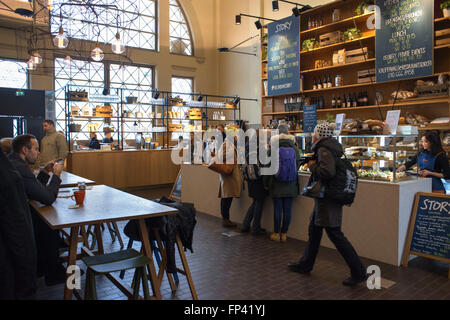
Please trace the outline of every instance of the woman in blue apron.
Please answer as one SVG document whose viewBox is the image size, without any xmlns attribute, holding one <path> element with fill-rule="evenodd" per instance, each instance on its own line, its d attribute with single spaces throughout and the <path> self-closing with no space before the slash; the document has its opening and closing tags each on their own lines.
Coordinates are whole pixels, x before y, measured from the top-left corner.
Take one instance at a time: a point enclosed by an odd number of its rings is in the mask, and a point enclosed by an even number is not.
<svg viewBox="0 0 450 320">
<path fill-rule="evenodd" d="M 422 148 L 423 150 L 416 156 L 405 164 L 399 167 L 399 171 L 407 170 L 408 169 L 417 163 L 420 169 L 419 174 L 422 177 L 430 177 L 432 180 L 432 191 L 438 193 L 445 193 L 445 188 L 441 179 L 450 179 L 450 168 L 447 156 L 442 147 L 439 135 L 433 132 L 427 132 L 421 139 Z"/>
</svg>

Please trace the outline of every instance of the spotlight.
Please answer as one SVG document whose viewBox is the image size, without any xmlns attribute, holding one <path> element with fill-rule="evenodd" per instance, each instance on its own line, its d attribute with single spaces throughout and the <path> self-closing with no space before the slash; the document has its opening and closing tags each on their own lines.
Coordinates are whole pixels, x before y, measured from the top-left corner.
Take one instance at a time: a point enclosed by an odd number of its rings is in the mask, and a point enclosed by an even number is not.
<svg viewBox="0 0 450 320">
<path fill-rule="evenodd" d="M 229 48 L 223 47 L 222 48 L 218 48 L 218 51 L 221 52 L 228 52 L 229 50 Z"/>
<path fill-rule="evenodd" d="M 262 25 L 260 20 L 256 20 L 258 21 L 255 21 L 255 25 L 258 30 L 262 28 Z"/>
<path fill-rule="evenodd" d="M 200 94 L 197 98 L 197 101 L 201 102 L 203 100 L 203 96 L 201 95 Z"/>
<path fill-rule="evenodd" d="M 306 5 L 302 7 L 299 11 L 301 13 L 310 9 L 311 9 L 313 8 L 309 5 Z"/>
<path fill-rule="evenodd" d="M 240 101 L 240 98 L 239 97 L 235 97 L 233 100 L 233 103 L 237 105 Z"/>
<path fill-rule="evenodd" d="M 241 23 L 241 15 L 235 15 L 235 23 L 236 25 L 240 25 Z"/>
<path fill-rule="evenodd" d="M 273 2 L 272 0 L 272 11 L 276 12 L 279 11 L 279 5 L 278 0 L 274 0 Z"/>
<path fill-rule="evenodd" d="M 298 7 L 294 7 L 292 10 L 294 16 L 297 17 L 300 15 L 300 9 L 299 11 Z"/>
<path fill-rule="evenodd" d="M 153 97 L 155 100 L 159 98 L 160 93 L 157 91 L 153 94 Z"/>
<path fill-rule="evenodd" d="M 22 8 L 18 8 L 14 10 L 15 13 L 25 17 L 32 17 L 33 15 L 33 11 L 26 9 Z"/>
</svg>

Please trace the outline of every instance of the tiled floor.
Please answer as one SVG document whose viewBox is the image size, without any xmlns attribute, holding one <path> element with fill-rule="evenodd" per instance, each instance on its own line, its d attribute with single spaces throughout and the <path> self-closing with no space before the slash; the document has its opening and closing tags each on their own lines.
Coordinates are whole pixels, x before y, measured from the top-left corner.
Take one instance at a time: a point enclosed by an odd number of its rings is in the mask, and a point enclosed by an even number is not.
<svg viewBox="0 0 450 320">
<path fill-rule="evenodd" d="M 186 252 L 187 257 L 199 299 L 225 300 L 232 299 L 268 300 L 317 299 L 441 299 L 450 300 L 450 281 L 447 277 L 448 271 L 448 264 L 420 258 L 411 261 L 408 268 L 399 268 L 363 258 L 363 264 L 367 266 L 375 264 L 381 267 L 381 277 L 396 282 L 390 289 L 370 290 L 364 284 L 354 288 L 344 287 L 340 282 L 349 275 L 344 261 L 335 250 L 321 247 L 314 270 L 310 276 L 301 275 L 289 271 L 286 266 L 288 262 L 297 260 L 303 251 L 305 242 L 289 239 L 287 243 L 276 243 L 269 240 L 267 236 L 254 236 L 250 234 L 241 234 L 226 238 L 221 234 L 228 229 L 223 229 L 218 218 L 198 212 L 194 238 L 194 253 Z M 105 277 L 97 277 L 98 299 L 127 299 L 124 295 Z M 162 285 L 163 299 L 187 300 L 191 298 L 186 279 L 180 275 L 180 283 L 177 291 L 173 296 L 166 277 Z M 37 299 L 62 299 L 63 284 L 51 287 L 40 286 Z M 170 188 L 144 190 L 131 190 L 134 194 L 152 199 L 169 194 Z M 105 251 L 110 252 L 120 249 L 116 240 L 113 244 L 107 230 L 104 234 Z M 128 271 L 125 277 L 125 282 L 131 285 L 132 271 Z M 122 229 L 125 223 L 120 223 L 118 228 Z M 139 249 L 139 243 L 135 242 L 134 247 Z M 124 235 L 125 246 L 129 240 Z M 79 262 L 80 267 L 84 268 L 83 263 Z M 84 276 L 81 287 L 84 288 Z"/>
</svg>

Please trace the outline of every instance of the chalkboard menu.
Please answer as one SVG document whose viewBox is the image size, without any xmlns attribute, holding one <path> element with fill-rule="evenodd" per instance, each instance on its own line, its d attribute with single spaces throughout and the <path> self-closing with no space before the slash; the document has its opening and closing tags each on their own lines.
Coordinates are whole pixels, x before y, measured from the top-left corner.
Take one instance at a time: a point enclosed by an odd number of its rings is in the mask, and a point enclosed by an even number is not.
<svg viewBox="0 0 450 320">
<path fill-rule="evenodd" d="M 434 25 L 433 16 L 433 1 L 423 0 L 386 0 L 375 2 L 380 9 L 381 17 L 380 29 L 376 29 L 376 81 L 381 82 L 427 76 L 433 74 L 433 29 Z"/>
<path fill-rule="evenodd" d="M 303 107 L 303 131 L 306 132 L 313 132 L 315 127 L 317 123 L 317 114 L 316 105 L 306 105 L 304 106 Z"/>
<path fill-rule="evenodd" d="M 173 186 L 170 196 L 170 198 L 177 200 L 181 200 L 182 191 L 181 188 L 181 170 L 180 170 L 177 176 L 177 178 Z"/>
<path fill-rule="evenodd" d="M 417 255 L 443 261 L 450 262 L 450 196 L 441 194 L 431 193 L 417 193 L 411 218 L 410 227 L 403 259 L 403 265 L 407 265 L 409 254 Z"/>
<path fill-rule="evenodd" d="M 300 42 L 299 35 L 300 17 L 291 16 L 268 24 L 268 96 L 274 95 L 296 93 L 299 91 L 299 60 Z"/>
</svg>

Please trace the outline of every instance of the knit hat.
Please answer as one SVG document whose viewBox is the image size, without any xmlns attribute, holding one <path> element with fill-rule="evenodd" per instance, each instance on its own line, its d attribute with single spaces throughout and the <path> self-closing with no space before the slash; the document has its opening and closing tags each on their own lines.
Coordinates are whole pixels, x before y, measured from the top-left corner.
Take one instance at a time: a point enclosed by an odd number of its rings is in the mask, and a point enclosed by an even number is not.
<svg viewBox="0 0 450 320">
<path fill-rule="evenodd" d="M 334 133 L 335 127 L 336 127 L 335 124 L 325 123 L 316 125 L 314 131 L 314 136 L 318 139 L 326 138 L 328 137 L 332 137 Z"/>
<path fill-rule="evenodd" d="M 281 134 L 289 134 L 289 127 L 285 124 L 280 124 L 277 129 L 278 129 L 280 135 Z"/>
</svg>

